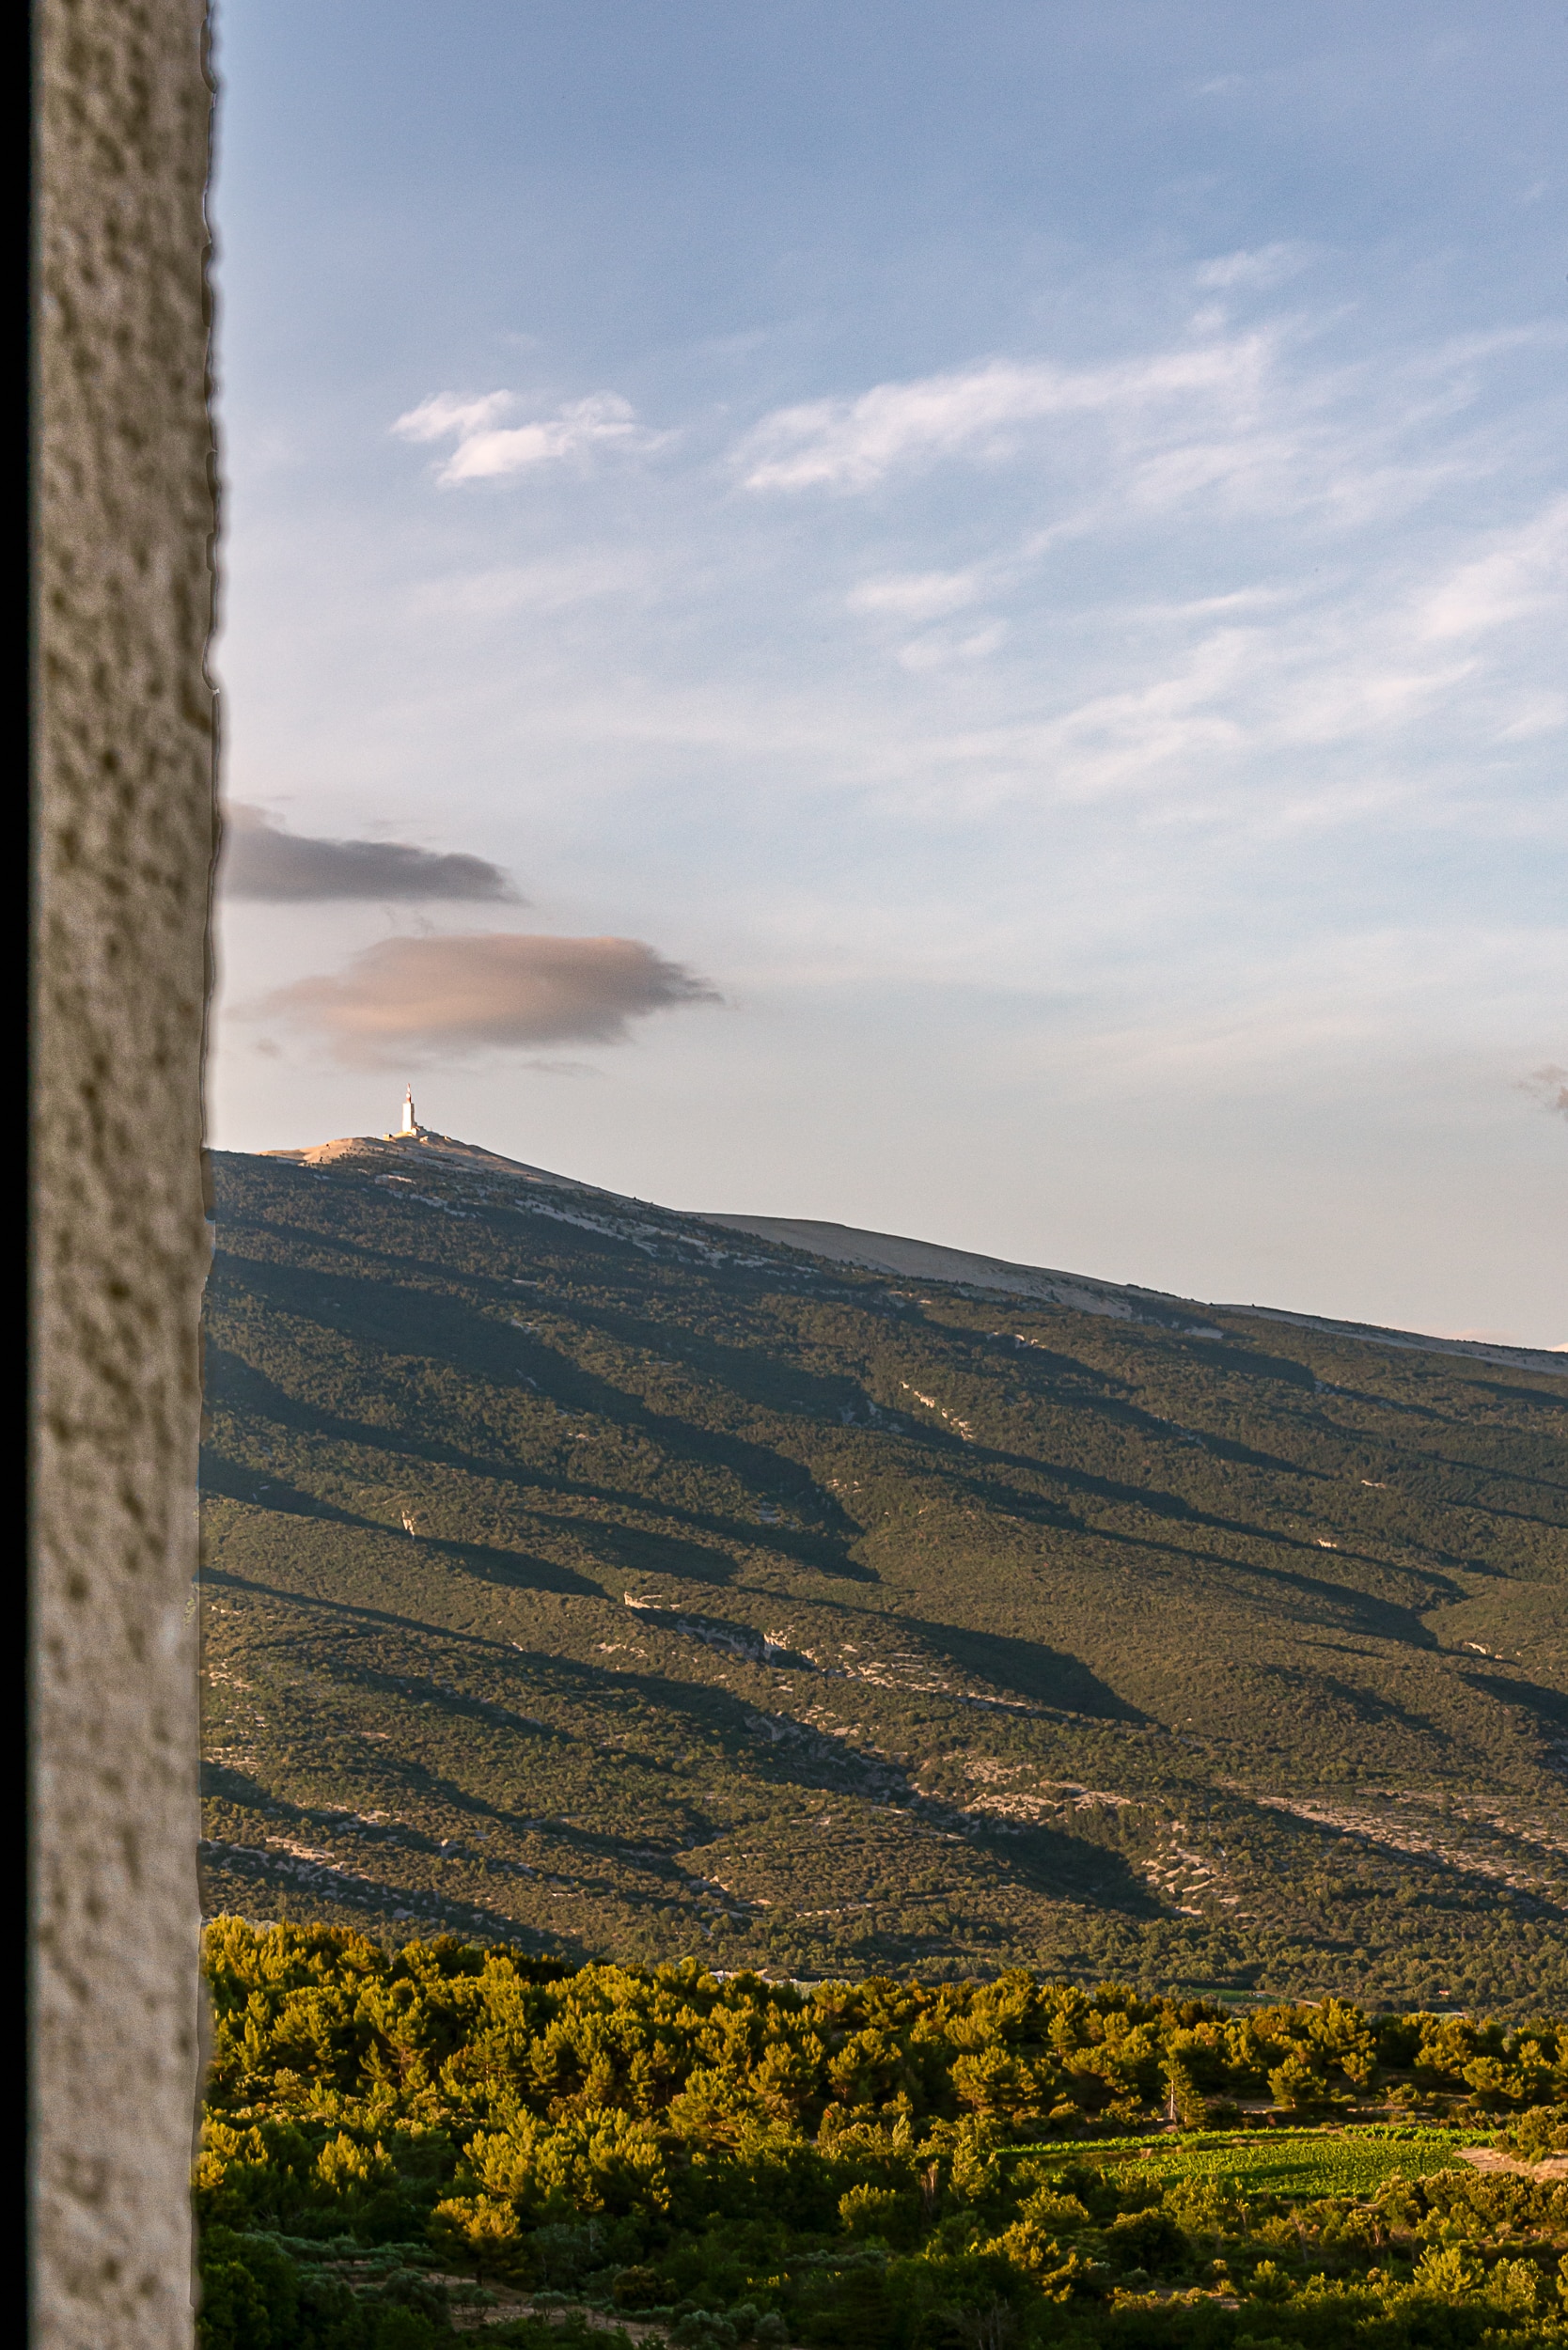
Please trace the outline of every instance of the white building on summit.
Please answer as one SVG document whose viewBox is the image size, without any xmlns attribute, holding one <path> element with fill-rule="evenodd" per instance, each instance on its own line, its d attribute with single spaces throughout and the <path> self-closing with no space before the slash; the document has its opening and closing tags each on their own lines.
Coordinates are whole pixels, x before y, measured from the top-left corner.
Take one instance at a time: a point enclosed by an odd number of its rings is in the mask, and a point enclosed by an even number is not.
<svg viewBox="0 0 1568 2350">
<path fill-rule="evenodd" d="M 386 1133 L 385 1139 L 424 1139 L 427 1132 L 418 1122 L 411 1086 L 405 1089 L 405 1095 L 401 1109 L 400 1126 L 398 1130 Z"/>
</svg>

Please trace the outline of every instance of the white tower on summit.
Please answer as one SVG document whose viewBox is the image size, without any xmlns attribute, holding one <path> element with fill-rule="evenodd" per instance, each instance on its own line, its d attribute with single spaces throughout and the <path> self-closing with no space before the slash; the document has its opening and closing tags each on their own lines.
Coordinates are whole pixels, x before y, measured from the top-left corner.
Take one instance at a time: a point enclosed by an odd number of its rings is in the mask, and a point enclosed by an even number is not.
<svg viewBox="0 0 1568 2350">
<path fill-rule="evenodd" d="M 405 1090 L 405 1098 L 402 1107 L 400 1132 L 405 1135 L 416 1133 L 418 1129 L 411 1086 Z"/>
</svg>

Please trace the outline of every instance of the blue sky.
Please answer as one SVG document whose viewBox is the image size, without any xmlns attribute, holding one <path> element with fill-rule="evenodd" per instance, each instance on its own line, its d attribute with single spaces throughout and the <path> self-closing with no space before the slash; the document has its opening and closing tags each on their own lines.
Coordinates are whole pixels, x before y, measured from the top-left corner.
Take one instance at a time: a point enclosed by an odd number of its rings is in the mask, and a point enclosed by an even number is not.
<svg viewBox="0 0 1568 2350">
<path fill-rule="evenodd" d="M 681 0 L 448 0 L 447 6 L 225 0 L 218 222 L 227 520 L 227 789 L 266 838 L 378 842 L 488 861 L 516 888 L 321 884 L 225 899 L 212 1119 L 220 1145 L 253 1150 L 391 1124 L 407 1076 L 429 1125 L 674 1205 L 824 1216 L 1202 1295 L 1556 1345 L 1567 1341 L 1568 965 L 1564 118 L 1568 22 L 1561 5 L 790 5 Z"/>
</svg>

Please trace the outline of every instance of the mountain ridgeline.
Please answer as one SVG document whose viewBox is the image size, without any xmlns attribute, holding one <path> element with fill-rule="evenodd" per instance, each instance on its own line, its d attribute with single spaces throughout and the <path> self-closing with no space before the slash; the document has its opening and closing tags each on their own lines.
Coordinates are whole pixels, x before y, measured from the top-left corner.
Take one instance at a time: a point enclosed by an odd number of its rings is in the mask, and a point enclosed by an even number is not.
<svg viewBox="0 0 1568 2350">
<path fill-rule="evenodd" d="M 817 1980 L 879 1972 L 942 1982 L 1024 1966 L 1086 1982 L 1525 2013 L 1568 1998 L 1567 1379 L 1552 1355 L 1448 1347 L 1027 1272 L 823 1228 L 679 1215 L 417 1135 L 277 1157 L 217 1156 L 205 1460 L 206 1901 L 210 1913 L 332 1920 L 394 1943 L 447 1930 L 539 1956 L 655 1963 L 695 1951 L 709 1967 Z"/>
</svg>

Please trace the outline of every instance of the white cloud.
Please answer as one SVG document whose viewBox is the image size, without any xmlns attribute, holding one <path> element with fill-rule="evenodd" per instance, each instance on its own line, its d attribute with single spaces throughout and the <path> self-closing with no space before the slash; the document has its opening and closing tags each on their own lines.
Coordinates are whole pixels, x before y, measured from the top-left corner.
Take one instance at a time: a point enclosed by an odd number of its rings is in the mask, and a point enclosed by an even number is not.
<svg viewBox="0 0 1568 2350">
<path fill-rule="evenodd" d="M 1499 729 L 1498 739 L 1503 742 L 1527 742 L 1542 735 L 1558 731 L 1568 726 L 1568 694 L 1547 693 L 1530 697 L 1510 721 Z"/>
<path fill-rule="evenodd" d="M 1234 290 L 1265 290 L 1281 284 L 1306 268 L 1311 258 L 1311 248 L 1297 243 L 1276 243 L 1257 249 L 1236 251 L 1215 258 L 1200 266 L 1195 274 L 1197 284 L 1205 290 L 1219 291 Z"/>
<path fill-rule="evenodd" d="M 974 603 L 981 591 L 980 574 L 974 570 L 951 572 L 931 571 L 919 572 L 881 574 L 859 582 L 846 599 L 848 609 L 857 613 L 890 617 L 904 623 L 938 618 Z"/>
<path fill-rule="evenodd" d="M 573 459 L 581 461 L 606 445 L 647 449 L 663 438 L 639 428 L 633 406 L 619 395 L 603 391 L 564 406 L 552 417 L 507 426 L 498 421 L 520 404 L 517 394 L 500 391 L 475 398 L 439 392 L 397 419 L 390 430 L 400 437 L 422 444 L 455 438 L 455 450 L 436 473 L 439 484 L 449 487 L 472 480 L 502 478 Z"/>
<path fill-rule="evenodd" d="M 1300 517 L 1335 531 L 1388 524 L 1495 472 L 1499 454 L 1484 433 L 1451 424 L 1475 404 L 1479 367 L 1544 339 L 1535 329 L 1507 330 L 1404 354 L 1398 366 L 1312 364 L 1335 321 L 1304 316 L 1272 321 L 1244 334 L 1206 334 L 1104 367 L 1069 367 L 1043 359 L 992 358 L 936 375 L 876 384 L 857 396 L 804 402 L 766 414 L 731 453 L 748 488 L 762 493 L 865 493 L 949 462 L 991 463 L 1027 458 L 1032 477 L 1067 499 L 1051 519 L 1050 536 L 1091 537 L 1153 516 L 1205 506 L 1211 518 Z M 910 570 L 911 594 L 973 574 L 1001 584 L 995 558 L 969 572 Z M 854 608 L 867 611 L 902 591 L 873 579 L 853 592 Z"/>
<path fill-rule="evenodd" d="M 391 430 L 399 436 L 415 442 L 431 443 L 451 434 L 468 436 L 489 427 L 514 403 L 515 395 L 504 390 L 470 399 L 449 393 L 435 394 L 397 419 Z"/>
<path fill-rule="evenodd" d="M 914 640 L 903 647 L 898 655 L 900 666 L 912 673 L 980 661 L 998 650 L 1010 634 L 1006 622 L 996 620 L 960 637 L 949 632 L 933 634 Z"/>
<path fill-rule="evenodd" d="M 1568 498 L 1556 501 L 1525 525 L 1497 536 L 1487 553 L 1456 568 L 1426 600 L 1421 618 L 1423 634 L 1437 640 L 1480 634 L 1559 606 L 1568 587 Z"/>
<path fill-rule="evenodd" d="M 954 457 L 988 458 L 1011 452 L 1023 428 L 1054 420 L 1142 411 L 1172 402 L 1213 401 L 1227 411 L 1246 407 L 1255 396 L 1268 357 L 1262 337 L 1253 337 L 1197 345 L 1104 368 L 1074 369 L 1044 361 L 991 360 L 968 368 L 907 382 L 880 384 L 854 400 L 825 400 L 779 409 L 761 420 L 738 451 L 747 487 L 759 490 L 869 490 L 894 473 Z"/>
<path fill-rule="evenodd" d="M 1467 647 L 1435 641 L 1422 624 L 1428 584 L 1379 566 L 1355 587 L 1278 581 L 1216 597 L 1077 607 L 1065 634 L 1051 610 L 1011 616 L 1001 703 L 1048 695 L 1055 708 L 968 726 L 931 726 L 929 710 L 913 713 L 887 789 L 905 809 L 942 822 L 955 811 L 1122 802 L 1163 827 L 1240 823 L 1250 838 L 1346 828 L 1419 806 L 1423 823 L 1455 822 L 1471 800 L 1475 768 L 1459 747 L 1496 739 L 1509 720 L 1519 731 L 1544 730 L 1560 714 L 1550 697 L 1521 705 Z M 938 627 L 901 649 L 898 665 L 908 673 L 934 672 L 999 650 L 1000 623 L 968 636 Z M 1043 625 L 1055 629 L 1048 666 L 1028 658 Z"/>
</svg>

